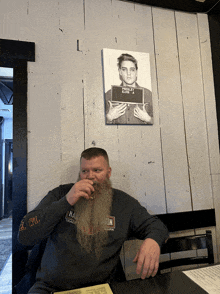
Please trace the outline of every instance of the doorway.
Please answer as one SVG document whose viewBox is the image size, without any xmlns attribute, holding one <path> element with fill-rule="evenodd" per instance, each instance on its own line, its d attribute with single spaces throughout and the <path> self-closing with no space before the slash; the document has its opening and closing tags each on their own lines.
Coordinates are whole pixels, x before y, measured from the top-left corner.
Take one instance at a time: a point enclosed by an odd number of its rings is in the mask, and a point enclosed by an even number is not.
<svg viewBox="0 0 220 294">
<path fill-rule="evenodd" d="M 8 218 L 12 213 L 12 187 L 13 165 L 13 68 L 0 67 L 0 177 L 1 181 L 0 194 L 0 219 L 4 218 Z"/>
<path fill-rule="evenodd" d="M 21 220 L 27 211 L 27 91 L 28 69 L 27 71 L 28 62 L 35 62 L 35 43 L 15 40 L 0 39 L 0 67 L 13 68 L 13 95 L 14 99 L 13 104 L 13 170 L 12 193 L 13 210 L 12 237 L 12 286 L 17 284 L 25 273 L 25 265 L 27 261 L 28 251 L 19 244 L 18 245 L 17 236 Z"/>
</svg>

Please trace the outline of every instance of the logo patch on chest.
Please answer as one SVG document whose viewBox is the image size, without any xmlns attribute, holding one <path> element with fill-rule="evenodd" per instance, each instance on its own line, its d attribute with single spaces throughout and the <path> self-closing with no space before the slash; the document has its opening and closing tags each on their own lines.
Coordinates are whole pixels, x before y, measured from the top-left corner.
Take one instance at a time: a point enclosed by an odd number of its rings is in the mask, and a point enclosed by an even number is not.
<svg viewBox="0 0 220 294">
<path fill-rule="evenodd" d="M 114 231 L 115 229 L 115 217 L 113 216 L 111 216 L 107 218 L 107 230 L 109 230 Z"/>
<path fill-rule="evenodd" d="M 67 212 L 65 218 L 66 221 L 72 224 L 75 224 L 76 222 L 75 215 L 74 211 L 71 210 Z"/>
</svg>

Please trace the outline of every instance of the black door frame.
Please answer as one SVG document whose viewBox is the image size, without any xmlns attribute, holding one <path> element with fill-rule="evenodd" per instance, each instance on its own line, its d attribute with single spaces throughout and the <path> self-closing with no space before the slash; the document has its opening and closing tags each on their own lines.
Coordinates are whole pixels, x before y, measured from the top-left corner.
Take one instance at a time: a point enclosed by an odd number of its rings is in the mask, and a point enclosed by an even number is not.
<svg viewBox="0 0 220 294">
<path fill-rule="evenodd" d="M 7 67 L 15 69 L 13 75 L 14 79 L 13 98 L 14 96 L 13 105 L 13 181 L 13 187 L 12 185 L 13 194 L 12 198 L 13 204 L 13 210 L 12 217 L 13 215 L 12 236 L 12 286 L 14 286 L 23 274 L 21 270 L 26 262 L 27 256 L 27 252 L 17 241 L 17 236 L 20 223 L 22 218 L 27 212 L 27 83 L 28 79 L 27 70 L 27 62 L 35 62 L 35 43 L 4 39 L 0 39 L 0 67 Z"/>
</svg>

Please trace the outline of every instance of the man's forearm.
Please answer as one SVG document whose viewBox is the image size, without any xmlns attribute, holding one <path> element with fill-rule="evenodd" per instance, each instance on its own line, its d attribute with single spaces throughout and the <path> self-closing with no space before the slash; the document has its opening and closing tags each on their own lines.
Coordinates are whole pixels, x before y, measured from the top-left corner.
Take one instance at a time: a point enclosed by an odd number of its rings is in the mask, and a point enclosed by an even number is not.
<svg viewBox="0 0 220 294">
<path fill-rule="evenodd" d="M 62 217 L 63 217 L 70 207 L 70 206 L 65 197 L 64 196 L 61 200 L 55 201 L 46 207 L 38 207 L 26 215 L 21 222 L 20 226 L 19 231 L 18 239 L 21 244 L 28 246 L 33 245 L 37 243 L 41 240 L 49 236 L 54 229 L 54 228 L 59 222 Z"/>
</svg>

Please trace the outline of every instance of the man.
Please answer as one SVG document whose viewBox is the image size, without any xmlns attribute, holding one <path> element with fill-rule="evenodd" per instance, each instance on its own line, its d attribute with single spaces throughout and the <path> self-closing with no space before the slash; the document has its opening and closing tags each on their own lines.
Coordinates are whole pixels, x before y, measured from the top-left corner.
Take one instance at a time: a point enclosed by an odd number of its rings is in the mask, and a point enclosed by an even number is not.
<svg viewBox="0 0 220 294">
<path fill-rule="evenodd" d="M 144 103 L 142 107 L 137 104 L 129 103 L 116 103 L 111 101 L 112 93 L 110 89 L 105 95 L 106 119 L 106 124 L 153 124 L 153 114 L 152 99 L 152 95 L 151 91 L 142 87 L 144 94 Z M 131 55 L 126 53 L 119 56 L 118 61 L 118 65 L 119 77 L 122 82 L 120 86 L 126 87 L 137 88 L 141 88 L 137 83 L 138 69 L 137 60 Z"/>
<path fill-rule="evenodd" d="M 35 244 L 41 240 L 47 238 L 47 244 L 36 277 L 36 284 L 27 292 L 31 294 L 38 293 L 43 294 L 58 291 L 62 291 L 104 283 L 110 283 L 118 278 L 120 264 L 120 251 L 124 242 L 132 237 L 143 239 L 143 243 L 134 259 L 137 264 L 137 274 L 142 272 L 141 279 L 156 275 L 159 263 L 160 247 L 168 237 L 168 230 L 157 217 L 149 215 L 145 208 L 140 205 L 138 201 L 120 190 L 112 189 L 110 181 L 111 169 L 106 151 L 100 148 L 90 148 L 83 151 L 81 155 L 79 179 L 75 184 L 62 185 L 48 193 L 36 208 L 25 216 L 21 223 L 19 231 L 19 242 L 27 246 Z"/>
</svg>

